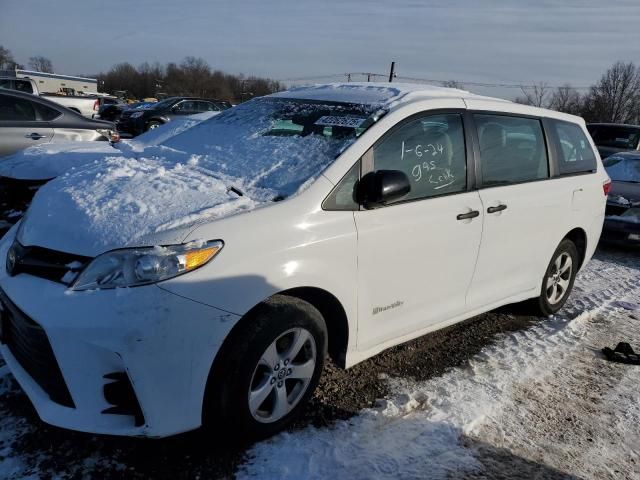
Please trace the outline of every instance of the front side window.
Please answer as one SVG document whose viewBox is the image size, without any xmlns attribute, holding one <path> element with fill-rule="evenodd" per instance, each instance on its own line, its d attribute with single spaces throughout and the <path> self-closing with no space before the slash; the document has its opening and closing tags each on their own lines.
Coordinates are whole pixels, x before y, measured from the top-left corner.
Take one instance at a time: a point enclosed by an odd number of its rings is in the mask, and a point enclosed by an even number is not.
<svg viewBox="0 0 640 480">
<path fill-rule="evenodd" d="M 430 197 L 459 192 L 466 190 L 466 157 L 464 133 L 462 119 L 459 114 L 438 114 L 422 116 L 408 121 L 394 130 L 373 148 L 374 170 L 398 170 L 404 172 L 410 180 L 411 190 L 406 196 L 397 201 L 404 201 Z"/>
<path fill-rule="evenodd" d="M 520 117 L 486 114 L 475 114 L 474 118 L 478 134 L 479 141 L 482 182 L 483 186 L 495 186 L 543 179 L 549 177 L 548 163 L 545 140 L 540 120 Z"/>
<path fill-rule="evenodd" d="M 36 115 L 33 103 L 27 100 L 7 95 L 0 95 L 0 121 L 36 121 Z"/>
<path fill-rule="evenodd" d="M 558 172 L 560 175 L 585 172 L 596 171 L 596 158 L 590 143 L 583 131 L 579 126 L 571 123 L 559 121 L 553 121 L 553 125 L 559 144 L 558 153 Z"/>
<path fill-rule="evenodd" d="M 32 94 L 33 93 L 33 89 L 31 83 L 28 81 L 15 80 L 15 89 L 19 91 Z"/>
</svg>

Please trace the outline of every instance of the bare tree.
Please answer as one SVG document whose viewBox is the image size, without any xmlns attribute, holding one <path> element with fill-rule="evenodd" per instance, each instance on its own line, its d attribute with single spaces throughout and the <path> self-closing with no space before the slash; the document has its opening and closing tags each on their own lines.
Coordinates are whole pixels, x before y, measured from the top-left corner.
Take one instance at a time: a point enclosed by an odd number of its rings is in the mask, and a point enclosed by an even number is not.
<svg viewBox="0 0 640 480">
<path fill-rule="evenodd" d="M 53 65 L 50 59 L 43 56 L 33 56 L 29 58 L 29 66 L 35 71 L 40 72 L 53 73 Z"/>
<path fill-rule="evenodd" d="M 464 88 L 463 84 L 455 80 L 449 80 L 441 82 L 442 87 L 460 89 L 464 89 Z"/>
<path fill-rule="evenodd" d="M 11 70 L 15 68 L 16 63 L 12 54 L 10 50 L 1 45 L 0 46 L 0 70 L 4 69 L 7 70 Z"/>
<path fill-rule="evenodd" d="M 617 62 L 605 72 L 597 84 L 591 87 L 586 100 L 584 115 L 589 121 L 595 121 L 619 123 L 640 123 L 640 68 L 635 66 L 632 62 L 627 63 Z"/>
<path fill-rule="evenodd" d="M 547 98 L 549 91 L 549 85 L 545 82 L 540 82 L 528 87 L 520 86 L 524 97 L 518 97 L 514 100 L 518 103 L 539 107 L 545 107 L 547 104 Z"/>
<path fill-rule="evenodd" d="M 557 88 L 551 95 L 548 105 L 548 107 L 554 110 L 575 115 L 581 115 L 583 107 L 581 95 L 570 84 L 566 84 Z"/>
</svg>

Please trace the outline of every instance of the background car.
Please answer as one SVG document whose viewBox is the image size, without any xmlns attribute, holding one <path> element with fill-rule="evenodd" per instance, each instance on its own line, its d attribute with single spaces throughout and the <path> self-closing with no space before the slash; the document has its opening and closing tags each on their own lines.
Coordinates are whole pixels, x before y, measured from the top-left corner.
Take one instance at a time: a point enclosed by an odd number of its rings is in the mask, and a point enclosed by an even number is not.
<svg viewBox="0 0 640 480">
<path fill-rule="evenodd" d="M 602 237 L 605 242 L 635 245 L 640 245 L 640 153 L 625 152 L 609 156 L 603 163 L 612 181 L 612 185 L 607 202 L 605 222 Z"/>
<path fill-rule="evenodd" d="M 207 112 L 217 112 L 225 110 L 231 107 L 229 102 L 218 100 L 193 97 L 171 97 L 159 102 L 147 105 L 149 106 L 133 109 L 128 109 L 123 111 L 117 124 L 118 130 L 135 136 L 166 123 L 177 117 Z"/>
<path fill-rule="evenodd" d="M 113 122 L 117 122 L 120 118 L 124 110 L 146 108 L 156 102 L 136 102 L 131 104 L 123 103 L 106 103 L 101 105 L 95 118 Z"/>
<path fill-rule="evenodd" d="M 586 126 L 593 139 L 597 147 L 602 159 L 604 159 L 613 154 L 624 151 L 640 151 L 640 126 L 636 125 L 601 123 L 593 123 Z"/>
<path fill-rule="evenodd" d="M 75 112 L 43 98 L 15 91 L 0 90 L 0 162 L 2 157 L 34 145 L 45 143 L 53 143 L 73 141 L 85 141 L 104 140 L 117 141 L 118 137 L 113 123 L 99 120 L 89 119 Z"/>
</svg>

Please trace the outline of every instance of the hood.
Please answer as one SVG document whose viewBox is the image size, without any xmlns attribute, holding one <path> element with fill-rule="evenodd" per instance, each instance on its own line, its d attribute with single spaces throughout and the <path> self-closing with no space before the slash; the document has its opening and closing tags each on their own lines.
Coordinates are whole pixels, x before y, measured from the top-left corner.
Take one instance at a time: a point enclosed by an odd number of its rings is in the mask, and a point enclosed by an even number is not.
<svg viewBox="0 0 640 480">
<path fill-rule="evenodd" d="M 117 248 L 180 243 L 197 224 L 251 209 L 274 198 L 270 192 L 253 190 L 250 195 L 242 195 L 238 189 L 230 190 L 233 181 L 197 166 L 150 158 L 107 157 L 98 164 L 75 172 L 69 172 L 48 183 L 39 190 L 22 222 L 17 239 L 24 245 L 36 245 L 55 250 L 89 256 L 93 256 Z"/>
</svg>

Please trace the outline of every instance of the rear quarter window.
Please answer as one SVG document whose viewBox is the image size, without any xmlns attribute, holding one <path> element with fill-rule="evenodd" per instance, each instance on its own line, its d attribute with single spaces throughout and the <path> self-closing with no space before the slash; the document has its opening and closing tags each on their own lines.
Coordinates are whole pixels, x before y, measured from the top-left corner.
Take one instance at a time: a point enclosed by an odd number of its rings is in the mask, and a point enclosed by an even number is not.
<svg viewBox="0 0 640 480">
<path fill-rule="evenodd" d="M 552 123 L 556 139 L 556 149 L 558 153 L 557 158 L 558 173 L 562 175 L 591 172 L 596 171 L 597 167 L 595 154 L 588 139 L 583 130 L 580 126 L 572 123 L 555 120 Z"/>
</svg>

